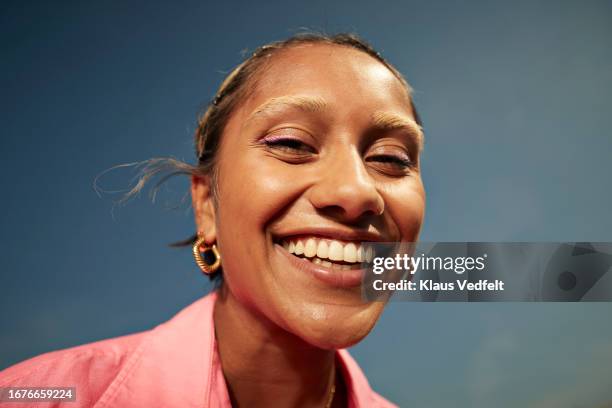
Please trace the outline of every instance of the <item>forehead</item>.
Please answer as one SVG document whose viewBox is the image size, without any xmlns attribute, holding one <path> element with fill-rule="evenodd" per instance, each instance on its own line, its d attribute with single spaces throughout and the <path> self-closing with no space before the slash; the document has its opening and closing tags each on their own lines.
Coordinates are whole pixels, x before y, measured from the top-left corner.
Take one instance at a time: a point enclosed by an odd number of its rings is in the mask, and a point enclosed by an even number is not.
<svg viewBox="0 0 612 408">
<path fill-rule="evenodd" d="M 412 116 L 408 91 L 396 76 L 382 63 L 364 52 L 350 47 L 330 44 L 301 44 L 279 51 L 271 56 L 257 76 L 251 96 L 245 107 L 247 111 L 268 99 L 293 94 L 318 96 L 331 104 L 339 106 L 351 106 L 355 108 L 371 109 L 377 104 L 378 108 L 400 110 Z"/>
</svg>

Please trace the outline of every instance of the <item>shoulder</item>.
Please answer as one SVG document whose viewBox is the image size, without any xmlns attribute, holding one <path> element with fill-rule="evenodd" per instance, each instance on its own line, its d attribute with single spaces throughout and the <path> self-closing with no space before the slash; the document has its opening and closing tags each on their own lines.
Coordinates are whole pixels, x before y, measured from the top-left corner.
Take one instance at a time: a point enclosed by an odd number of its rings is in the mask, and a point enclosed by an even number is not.
<svg viewBox="0 0 612 408">
<path fill-rule="evenodd" d="M 380 395 L 373 391 L 372 392 L 371 397 L 372 403 L 371 407 L 384 408 L 398 408 L 398 406 Z"/>
<path fill-rule="evenodd" d="M 142 332 L 134 334 L 109 339 L 43 354 L 14 365 L 0 372 L 0 387 L 76 387 L 78 399 L 85 406 L 92 406 L 103 393 L 141 343 L 148 332 Z"/>
<path fill-rule="evenodd" d="M 169 406 L 159 402 L 176 400 L 176 390 L 182 389 L 185 399 L 199 398 L 204 394 L 192 392 L 202 385 L 198 382 L 209 373 L 212 340 L 214 336 L 212 313 L 216 293 L 211 293 L 185 307 L 169 320 L 147 331 L 86 344 L 79 346 L 43 354 L 17 364 L 0 372 L 0 387 L 75 387 L 78 406 Z M 183 404 L 180 406 L 194 406 L 194 404 Z M 46 407 L 57 405 L 42 404 Z M 208 347 L 202 345 L 210 343 Z"/>
</svg>

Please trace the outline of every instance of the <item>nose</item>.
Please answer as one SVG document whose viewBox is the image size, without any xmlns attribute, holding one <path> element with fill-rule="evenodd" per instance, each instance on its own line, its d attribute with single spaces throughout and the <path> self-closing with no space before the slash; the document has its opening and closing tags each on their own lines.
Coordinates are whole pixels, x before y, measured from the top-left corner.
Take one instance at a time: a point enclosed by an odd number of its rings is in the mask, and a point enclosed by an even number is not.
<svg viewBox="0 0 612 408">
<path fill-rule="evenodd" d="M 332 217 L 342 222 L 356 222 L 368 217 L 382 214 L 384 210 L 384 201 L 376 187 L 375 182 L 368 172 L 360 155 L 356 150 L 343 148 L 341 153 L 337 151 L 327 156 L 327 160 L 322 160 L 321 176 L 310 190 L 310 200 L 314 207 Z"/>
</svg>

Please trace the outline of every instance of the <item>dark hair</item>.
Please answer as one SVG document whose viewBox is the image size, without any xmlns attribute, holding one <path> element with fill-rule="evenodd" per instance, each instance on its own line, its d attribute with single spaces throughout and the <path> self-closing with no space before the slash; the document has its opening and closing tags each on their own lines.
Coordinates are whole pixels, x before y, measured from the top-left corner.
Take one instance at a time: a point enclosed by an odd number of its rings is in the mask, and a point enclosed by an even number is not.
<svg viewBox="0 0 612 408">
<path fill-rule="evenodd" d="M 139 193 L 150 178 L 161 176 L 161 180 L 156 183 L 152 191 L 153 198 L 157 188 L 168 179 L 179 174 L 186 174 L 210 178 L 213 201 L 217 206 L 218 200 L 217 169 L 216 160 L 222 134 L 229 119 L 240 103 L 248 98 L 250 92 L 256 88 L 257 77 L 276 53 L 294 46 L 306 44 L 326 44 L 350 47 L 366 53 L 387 67 L 398 78 L 411 98 L 411 88 L 399 71 L 384 59 L 374 48 L 354 34 L 343 33 L 334 35 L 315 33 L 301 33 L 284 40 L 270 43 L 258 48 L 240 64 L 230 72 L 220 85 L 216 94 L 198 120 L 198 124 L 195 134 L 195 145 L 197 165 L 193 165 L 171 158 L 154 158 L 138 164 L 140 174 L 137 184 L 125 194 L 122 201 L 130 198 Z M 171 244 L 171 246 L 181 246 L 192 245 L 197 238 L 196 233 L 188 239 Z M 411 99 L 412 112 L 418 125 L 422 126 L 421 120 Z M 214 274 L 220 276 L 220 271 Z"/>
</svg>

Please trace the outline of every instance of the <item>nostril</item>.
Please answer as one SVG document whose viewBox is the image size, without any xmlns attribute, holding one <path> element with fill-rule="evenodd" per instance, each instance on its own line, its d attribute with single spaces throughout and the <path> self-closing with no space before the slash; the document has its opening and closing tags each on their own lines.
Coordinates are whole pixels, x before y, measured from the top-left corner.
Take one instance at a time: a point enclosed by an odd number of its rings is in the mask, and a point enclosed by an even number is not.
<svg viewBox="0 0 612 408">
<path fill-rule="evenodd" d="M 362 223 L 368 224 L 372 218 L 376 217 L 382 214 L 382 211 L 369 208 L 349 208 L 338 205 L 330 205 L 322 208 L 318 208 L 317 211 L 322 215 L 345 223 L 358 224 Z"/>
<path fill-rule="evenodd" d="M 325 207 L 320 209 L 321 212 L 333 218 L 340 218 L 344 215 L 344 210 L 341 206 L 337 205 L 329 205 Z"/>
</svg>

